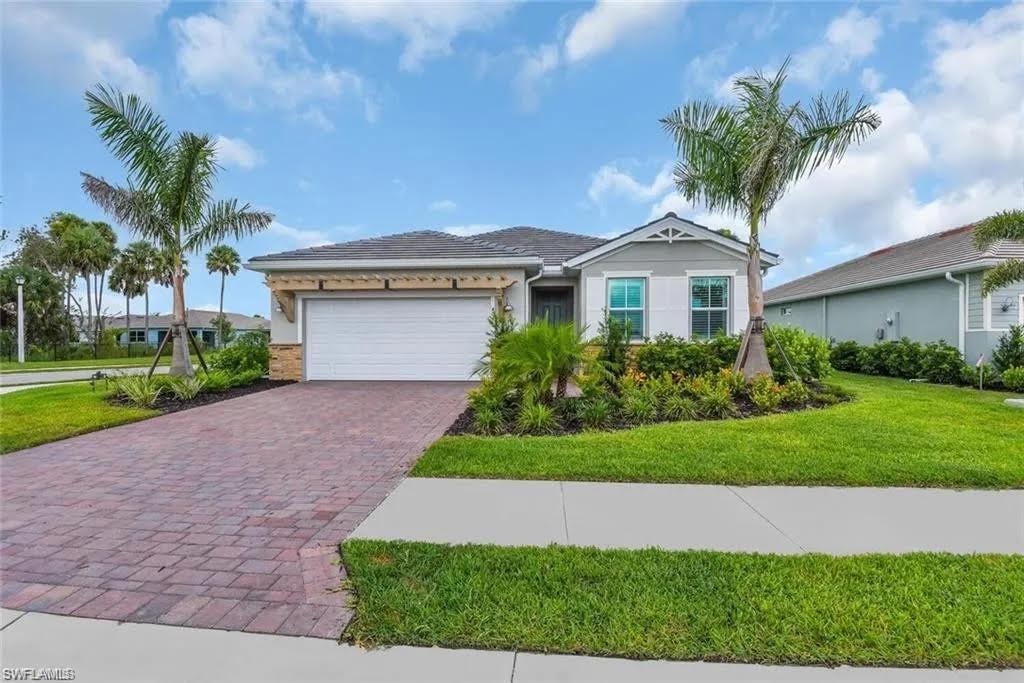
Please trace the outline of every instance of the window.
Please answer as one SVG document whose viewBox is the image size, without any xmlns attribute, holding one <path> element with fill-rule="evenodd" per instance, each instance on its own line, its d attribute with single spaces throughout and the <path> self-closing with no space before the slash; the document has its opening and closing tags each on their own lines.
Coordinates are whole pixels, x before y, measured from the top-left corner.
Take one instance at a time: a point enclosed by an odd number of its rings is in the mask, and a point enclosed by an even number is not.
<svg viewBox="0 0 1024 683">
<path fill-rule="evenodd" d="M 608 313 L 610 318 L 629 324 L 630 339 L 642 339 L 645 333 L 645 296 L 646 282 L 644 278 L 608 278 Z"/>
<path fill-rule="evenodd" d="M 141 329 L 134 329 L 129 331 L 129 343 L 142 343 L 146 341 L 145 336 L 145 330 Z"/>
<path fill-rule="evenodd" d="M 709 339 L 719 332 L 728 333 L 729 277 L 695 277 L 690 279 L 691 299 L 691 337 L 698 339 Z"/>
<path fill-rule="evenodd" d="M 780 312 L 781 316 L 791 316 L 792 312 L 792 307 L 786 306 L 782 306 L 784 307 L 780 307 Z"/>
</svg>

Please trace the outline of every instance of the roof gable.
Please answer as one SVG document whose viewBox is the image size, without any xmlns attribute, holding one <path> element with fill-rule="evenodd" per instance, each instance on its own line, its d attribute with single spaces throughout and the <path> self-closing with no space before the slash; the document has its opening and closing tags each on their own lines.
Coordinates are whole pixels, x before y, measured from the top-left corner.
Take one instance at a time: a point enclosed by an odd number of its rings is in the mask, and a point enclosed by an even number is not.
<svg viewBox="0 0 1024 683">
<path fill-rule="evenodd" d="M 519 249 L 541 257 L 546 265 L 560 265 L 566 260 L 582 252 L 596 247 L 606 242 L 604 238 L 528 226 L 516 226 L 476 235 L 478 239 Z"/>
</svg>

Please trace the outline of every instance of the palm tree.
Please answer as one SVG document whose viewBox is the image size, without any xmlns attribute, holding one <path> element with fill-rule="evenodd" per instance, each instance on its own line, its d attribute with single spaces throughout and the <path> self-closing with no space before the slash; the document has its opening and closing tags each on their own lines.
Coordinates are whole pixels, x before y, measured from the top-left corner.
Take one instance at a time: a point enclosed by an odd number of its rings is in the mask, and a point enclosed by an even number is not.
<svg viewBox="0 0 1024 683">
<path fill-rule="evenodd" d="M 98 329 L 93 316 L 93 303 L 97 303 L 96 313 L 98 318 L 101 298 L 94 298 L 93 285 L 100 282 L 95 276 L 101 269 L 104 273 L 112 260 L 116 250 L 106 234 L 96 223 L 83 222 L 69 226 L 63 233 L 61 239 L 62 247 L 71 270 L 85 280 L 87 309 L 82 328 L 95 345 Z"/>
<path fill-rule="evenodd" d="M 100 221 L 90 222 L 102 238 L 102 248 L 96 253 L 92 264 L 93 290 L 95 298 L 95 307 L 96 315 L 94 336 L 98 345 L 103 331 L 102 299 L 105 288 L 106 271 L 111 267 L 118 255 L 118 251 L 116 247 L 117 236 L 110 224 Z"/>
<path fill-rule="evenodd" d="M 129 180 L 123 187 L 83 172 L 83 190 L 105 211 L 138 234 L 156 244 L 170 259 L 170 279 L 173 297 L 172 352 L 171 375 L 194 375 L 185 336 L 184 263 L 187 255 L 228 238 L 240 239 L 269 227 L 273 219 L 272 214 L 254 209 L 248 204 L 240 205 L 237 199 L 213 200 L 212 193 L 218 170 L 215 141 L 208 135 L 182 131 L 173 137 L 162 118 L 138 97 L 102 85 L 86 92 L 85 97 L 92 124 L 113 154 L 125 164 Z"/>
<path fill-rule="evenodd" d="M 806 109 L 800 102 L 789 104 L 782 102 L 782 89 L 786 80 L 788 59 L 774 76 L 768 77 L 760 72 L 734 80 L 732 87 L 738 101 L 734 105 L 707 101 L 688 102 L 660 121 L 676 143 L 679 159 L 674 173 L 677 190 L 690 202 L 701 202 L 710 210 L 720 210 L 745 219 L 749 228 L 747 278 L 750 319 L 735 366 L 748 378 L 771 372 L 764 341 L 763 288 L 760 254 L 760 226 L 777 202 L 794 183 L 823 165 L 830 166 L 839 161 L 851 144 L 858 143 L 881 124 L 880 117 L 861 100 L 853 103 L 846 91 L 839 91 L 830 98 L 818 93 Z"/>
<path fill-rule="evenodd" d="M 974 243 L 979 250 L 985 251 L 1000 241 L 1005 240 L 1024 242 L 1024 210 L 1006 210 L 982 220 L 976 226 L 973 235 Z M 983 278 L 982 293 L 985 297 L 994 290 L 1016 282 L 1024 282 L 1024 259 L 1007 259 L 987 272 Z"/>
<path fill-rule="evenodd" d="M 153 278 L 158 253 L 154 246 L 148 242 L 140 240 L 130 243 L 123 252 L 135 265 L 135 269 L 142 275 L 141 283 L 145 309 L 144 326 L 144 336 L 145 344 L 149 344 L 149 285 Z"/>
<path fill-rule="evenodd" d="M 217 337 L 216 344 L 219 347 L 223 345 L 222 331 L 224 318 L 223 307 L 224 293 L 226 277 L 238 273 L 240 266 L 240 257 L 237 251 L 228 245 L 221 244 L 213 247 L 206 257 L 206 266 L 210 275 L 216 272 L 221 274 L 221 281 L 219 305 Z"/>
<path fill-rule="evenodd" d="M 140 263 L 134 253 L 127 249 L 119 254 L 110 272 L 109 285 L 112 291 L 124 294 L 125 298 L 126 340 L 129 356 L 131 355 L 131 332 L 130 301 L 132 297 L 142 296 L 147 286 L 148 273 L 146 272 L 144 263 Z"/>
</svg>

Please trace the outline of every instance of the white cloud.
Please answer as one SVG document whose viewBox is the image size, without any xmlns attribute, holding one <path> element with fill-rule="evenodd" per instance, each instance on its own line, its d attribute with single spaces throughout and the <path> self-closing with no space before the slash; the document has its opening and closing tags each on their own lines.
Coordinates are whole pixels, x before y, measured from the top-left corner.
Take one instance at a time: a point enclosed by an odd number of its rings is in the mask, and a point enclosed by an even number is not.
<svg viewBox="0 0 1024 683">
<path fill-rule="evenodd" d="M 347 29 L 374 37 L 397 35 L 405 39 L 405 47 L 400 58 L 400 67 L 405 70 L 417 70 L 426 59 L 450 55 L 453 51 L 452 43 L 461 32 L 487 30 L 504 17 L 511 7 L 511 2 L 493 0 L 489 2 L 426 2 L 393 0 L 389 2 L 367 2 L 344 0 L 309 0 L 306 4 L 306 11 L 321 29 Z"/>
<path fill-rule="evenodd" d="M 94 4 L 63 2 L 37 3 L 13 2 L 3 6 L 2 37 L 6 59 L 9 54 L 26 68 L 78 90 L 100 82 L 107 83 L 150 100 L 156 97 L 159 89 L 157 76 L 152 70 L 140 64 L 126 53 L 127 44 L 148 36 L 159 17 L 167 7 L 167 2 L 127 3 Z"/>
<path fill-rule="evenodd" d="M 648 0 L 644 2 L 624 2 L 617 0 L 597 0 L 594 6 L 579 17 L 571 29 L 565 41 L 565 55 L 568 62 L 573 63 L 580 62 L 605 52 L 624 40 L 636 37 L 661 26 L 683 9 L 684 3 L 675 0 Z"/>
<path fill-rule="evenodd" d="M 430 211 L 441 212 L 454 211 L 457 207 L 457 203 L 450 199 L 440 199 L 430 203 L 429 208 Z"/>
<path fill-rule="evenodd" d="M 649 201 L 663 194 L 674 186 L 673 173 L 673 163 L 666 163 L 659 171 L 653 180 L 648 184 L 638 181 L 628 173 L 624 171 L 616 164 L 607 164 L 598 169 L 592 177 L 588 192 L 588 198 L 597 205 L 608 197 L 623 197 L 633 201 Z"/>
<path fill-rule="evenodd" d="M 469 236 L 500 229 L 504 226 L 493 224 L 467 224 L 469 225 L 449 226 L 438 228 L 436 229 L 457 236 Z"/>
<path fill-rule="evenodd" d="M 299 190 L 304 192 L 308 192 L 312 190 L 315 186 L 313 182 L 305 178 L 300 177 L 296 181 L 296 185 Z"/>
<path fill-rule="evenodd" d="M 882 25 L 877 17 L 866 15 L 858 8 L 854 7 L 831 21 L 827 27 L 823 42 L 805 49 L 794 56 L 791 73 L 798 80 L 814 85 L 820 85 L 822 81 L 835 74 L 847 71 L 855 63 L 874 53 L 876 43 L 882 32 Z"/>
<path fill-rule="evenodd" d="M 885 77 L 874 68 L 869 67 L 862 70 L 860 81 L 863 87 L 871 93 L 877 93 L 880 89 Z"/>
<path fill-rule="evenodd" d="M 234 138 L 218 135 L 216 139 L 217 161 L 224 166 L 233 166 L 245 170 L 250 170 L 261 164 L 263 160 L 261 153 L 244 140 L 239 138 Z"/>
<path fill-rule="evenodd" d="M 332 241 L 325 232 L 318 230 L 296 228 L 274 221 L 269 228 L 269 232 L 288 239 L 294 242 L 297 247 L 301 248 L 319 246 L 332 243 Z"/>
<path fill-rule="evenodd" d="M 522 108 L 526 111 L 533 111 L 538 107 L 540 95 L 539 90 L 546 82 L 553 71 L 559 66 L 560 58 L 558 46 L 553 44 L 545 44 L 534 50 L 524 50 L 521 64 L 513 82 L 514 86 L 519 94 Z"/>
<path fill-rule="evenodd" d="M 214 8 L 211 13 L 200 13 L 172 21 L 171 25 L 177 44 L 177 65 L 184 85 L 200 93 L 220 95 L 233 105 L 246 108 L 261 106 L 274 107 L 294 112 L 304 111 L 299 117 L 327 130 L 333 127 L 321 107 L 344 98 L 354 99 L 362 105 L 367 120 L 375 120 L 378 105 L 368 85 L 357 72 L 317 61 L 312 57 L 296 29 L 292 6 L 284 3 L 227 3 Z"/>
<path fill-rule="evenodd" d="M 715 91 L 719 88 L 722 80 L 721 74 L 725 69 L 736 45 L 732 43 L 721 45 L 706 53 L 697 56 L 691 59 L 684 70 L 684 88 L 689 89 L 693 88 L 703 90 Z"/>
</svg>

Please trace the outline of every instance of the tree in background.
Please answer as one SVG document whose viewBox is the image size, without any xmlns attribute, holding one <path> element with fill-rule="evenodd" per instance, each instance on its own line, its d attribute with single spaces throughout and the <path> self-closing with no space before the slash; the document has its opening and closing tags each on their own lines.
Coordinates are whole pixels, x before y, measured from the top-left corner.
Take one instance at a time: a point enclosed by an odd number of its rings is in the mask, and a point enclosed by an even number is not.
<svg viewBox="0 0 1024 683">
<path fill-rule="evenodd" d="M 116 256 L 116 235 L 108 224 L 100 222 L 86 222 L 70 224 L 60 235 L 58 249 L 70 269 L 85 280 L 86 290 L 86 314 L 82 327 L 88 340 L 95 345 L 102 331 L 102 290 L 105 284 L 106 272 Z"/>
<path fill-rule="evenodd" d="M 228 317 L 221 312 L 219 315 L 211 319 L 210 322 L 216 332 L 218 344 L 222 345 L 230 341 L 234 333 L 234 328 Z"/>
<path fill-rule="evenodd" d="M 974 243 L 979 250 L 986 251 L 1000 241 L 1004 240 L 1024 242 L 1024 210 L 1007 210 L 984 219 L 976 225 L 973 235 Z M 983 281 L 982 290 L 985 297 L 994 290 L 1024 280 L 1024 259 L 1007 259 L 986 272 Z"/>
<path fill-rule="evenodd" d="M 206 255 L 206 266 L 209 273 L 221 273 L 220 295 L 217 322 L 217 335 L 216 346 L 221 347 L 228 337 L 221 334 L 221 327 L 227 322 L 223 309 L 225 282 L 228 275 L 237 275 L 241 264 L 238 252 L 228 245 L 221 244 L 214 246 Z"/>
<path fill-rule="evenodd" d="M 124 163 L 128 177 L 126 186 L 117 186 L 91 174 L 83 173 L 83 188 L 87 195 L 110 215 L 159 247 L 170 258 L 174 321 L 171 329 L 173 345 L 170 373 L 176 375 L 194 375 L 185 334 L 184 261 L 187 255 L 230 237 L 238 240 L 269 227 L 273 219 L 272 214 L 239 204 L 237 199 L 213 200 L 212 193 L 218 170 L 215 141 L 209 135 L 181 132 L 173 137 L 162 118 L 135 94 L 125 95 L 115 89 L 99 86 L 84 94 L 92 125 L 113 154 Z"/>
<path fill-rule="evenodd" d="M 134 265 L 134 269 L 142 275 L 141 283 L 144 300 L 144 334 L 145 344 L 149 344 L 150 319 L 149 302 L 149 287 L 154 277 L 158 255 L 156 248 L 148 242 L 139 240 L 129 243 L 123 253 Z"/>
<path fill-rule="evenodd" d="M 790 104 L 782 102 L 782 92 L 789 59 L 772 78 L 759 72 L 733 80 L 737 104 L 724 104 L 713 101 L 695 101 L 682 105 L 660 121 L 674 139 L 679 157 L 675 172 L 677 191 L 690 202 L 699 202 L 712 211 L 720 210 L 745 219 L 749 228 L 747 278 L 750 319 L 735 367 L 748 378 L 772 373 L 763 336 L 763 287 L 760 254 L 760 227 L 774 206 L 795 182 L 822 166 L 831 166 L 842 158 L 848 147 L 861 141 L 881 124 L 879 116 L 861 101 L 851 102 L 848 92 L 839 91 L 830 98 L 818 93 L 807 109 L 798 102 Z"/>
<path fill-rule="evenodd" d="M 16 277 L 24 277 L 24 305 L 26 344 L 50 349 L 64 343 L 73 327 L 72 319 L 64 307 L 65 286 L 61 277 L 46 269 L 29 265 L 14 259 L 10 264 L 0 268 L 0 321 L 0 334 L 6 340 L 14 341 L 16 335 L 17 319 L 16 301 L 17 297 Z"/>
<path fill-rule="evenodd" d="M 148 283 L 148 274 L 145 263 L 140 263 L 132 252 L 126 249 L 119 254 L 110 272 L 109 285 L 112 291 L 125 295 L 126 344 L 130 356 L 131 348 L 131 329 L 130 304 L 131 298 L 141 296 L 145 293 Z M 148 344 L 148 329 L 145 340 Z"/>
</svg>

